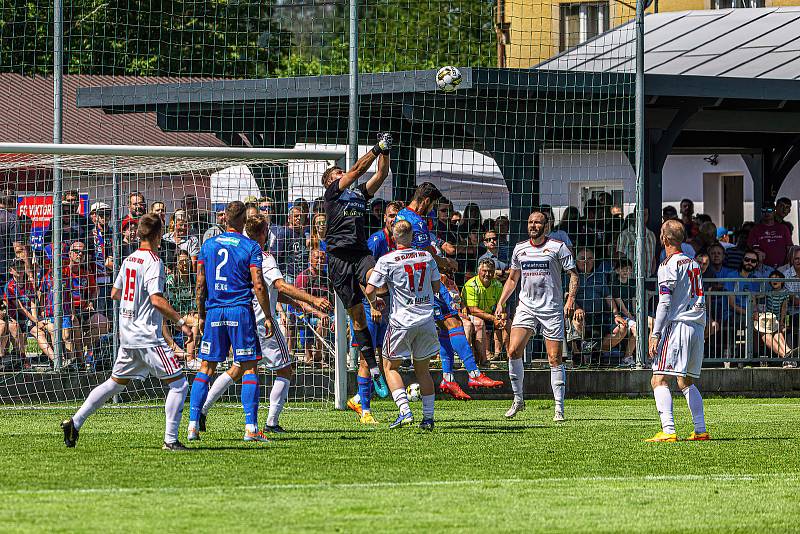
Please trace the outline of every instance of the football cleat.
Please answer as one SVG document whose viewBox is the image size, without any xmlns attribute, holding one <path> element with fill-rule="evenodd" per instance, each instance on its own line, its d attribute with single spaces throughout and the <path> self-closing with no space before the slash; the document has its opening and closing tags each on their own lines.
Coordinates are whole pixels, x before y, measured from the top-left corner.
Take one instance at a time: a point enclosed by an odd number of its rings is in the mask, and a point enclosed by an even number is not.
<svg viewBox="0 0 800 534">
<path fill-rule="evenodd" d="M 360 423 L 365 424 L 376 425 L 380 423 L 373 417 L 373 416 L 370 411 L 364 411 L 361 416 L 360 419 Z"/>
<path fill-rule="evenodd" d="M 439 386 L 439 390 L 444 393 L 451 395 L 454 399 L 467 401 L 472 400 L 470 396 L 464 392 L 458 383 L 454 381 L 449 382 L 444 380 L 442 380 Z"/>
<path fill-rule="evenodd" d="M 191 427 L 187 432 L 187 441 L 199 441 L 200 437 L 199 432 L 197 428 L 192 429 Z"/>
<path fill-rule="evenodd" d="M 262 430 L 262 434 L 270 434 L 268 433 L 277 434 L 283 434 L 288 432 L 278 424 L 274 425 L 269 425 L 265 424 Z"/>
<path fill-rule="evenodd" d="M 420 424 L 419 428 L 424 431 L 433 431 L 434 427 L 434 421 L 431 417 L 431 419 L 423 419 L 423 420 Z"/>
<path fill-rule="evenodd" d="M 206 424 L 207 414 L 205 414 L 201 412 L 199 416 L 198 425 L 198 429 L 201 433 L 206 431 Z"/>
<path fill-rule="evenodd" d="M 472 389 L 481 388 L 498 388 L 503 386 L 504 384 L 502 381 L 494 380 L 489 377 L 482 372 L 479 376 L 475 377 L 470 377 L 467 386 Z"/>
<path fill-rule="evenodd" d="M 187 447 L 179 441 L 174 442 L 170 443 L 163 442 L 162 450 L 173 451 L 187 451 L 192 450 Z"/>
<path fill-rule="evenodd" d="M 556 411 L 554 415 L 553 420 L 555 422 L 564 422 L 565 420 L 564 413 L 561 411 Z"/>
<path fill-rule="evenodd" d="M 687 439 L 686 437 L 686 441 L 707 441 L 711 439 L 709 433 L 707 432 L 698 433 L 693 431 Z"/>
<path fill-rule="evenodd" d="M 355 412 L 359 417 L 362 416 L 362 408 L 360 403 L 354 401 L 353 398 L 349 398 L 347 402 L 347 408 Z"/>
<path fill-rule="evenodd" d="M 244 442 L 256 442 L 269 443 L 270 440 L 265 436 L 263 432 L 259 431 L 255 432 L 250 432 L 246 431 L 243 438 Z"/>
<path fill-rule="evenodd" d="M 62 421 L 61 426 L 64 436 L 64 441 L 65 445 L 69 448 L 75 447 L 79 437 L 79 430 L 75 427 L 73 419 L 69 417 L 69 419 Z"/>
<path fill-rule="evenodd" d="M 396 420 L 388 426 L 391 429 L 397 428 L 413 423 L 413 414 L 410 412 L 403 414 L 399 414 Z"/>
<path fill-rule="evenodd" d="M 676 442 L 678 441 L 676 433 L 666 433 L 661 431 L 651 438 L 644 440 L 647 442 Z"/>
<path fill-rule="evenodd" d="M 388 397 L 389 393 L 389 389 L 385 380 L 382 375 L 379 374 L 372 376 L 372 378 L 375 392 L 377 393 L 379 397 L 384 398 Z"/>
<path fill-rule="evenodd" d="M 505 413 L 505 417 L 510 419 L 516 416 L 520 412 L 525 410 L 525 400 L 515 400 L 509 410 Z"/>
</svg>

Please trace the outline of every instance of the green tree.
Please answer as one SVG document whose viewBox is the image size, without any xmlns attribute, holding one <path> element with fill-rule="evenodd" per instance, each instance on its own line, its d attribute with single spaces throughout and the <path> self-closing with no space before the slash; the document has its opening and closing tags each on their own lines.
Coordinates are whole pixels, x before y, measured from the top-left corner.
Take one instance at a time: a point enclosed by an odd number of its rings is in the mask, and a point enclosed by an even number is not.
<svg viewBox="0 0 800 534">
<path fill-rule="evenodd" d="M 77 0 L 65 3 L 65 72 L 76 74 L 255 77 L 266 76 L 279 65 L 282 55 L 289 52 L 289 34 L 282 31 L 273 20 L 269 4 L 261 0 Z M 3 0 L 0 4 L 0 70 L 30 74 L 47 74 L 52 72 L 53 45 L 52 28 L 53 12 L 50 7 L 43 8 L 33 1 L 25 3 Z"/>
</svg>

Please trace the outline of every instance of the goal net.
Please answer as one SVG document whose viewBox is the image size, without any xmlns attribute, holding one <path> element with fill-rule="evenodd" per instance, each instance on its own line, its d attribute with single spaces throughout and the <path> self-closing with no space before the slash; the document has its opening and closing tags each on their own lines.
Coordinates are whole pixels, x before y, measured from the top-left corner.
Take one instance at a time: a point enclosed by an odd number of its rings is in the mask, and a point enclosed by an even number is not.
<svg viewBox="0 0 800 534">
<path fill-rule="evenodd" d="M 320 197 L 322 171 L 342 157 L 343 152 L 313 148 L 308 150 L 200 149 L 169 147 L 88 147 L 51 145 L 25 148 L 52 153 L 11 153 L 0 147 L 0 180 L 9 186 L 0 193 L 0 274 L 4 297 L 0 318 L 0 352 L 3 366 L 0 376 L 0 405 L 23 406 L 80 402 L 92 387 L 110 376 L 118 344 L 118 316 L 110 291 L 122 260 L 138 248 L 137 222 L 146 212 L 160 214 L 166 229 L 158 252 L 166 271 L 165 296 L 197 333 L 196 274 L 198 256 L 202 243 L 225 230 L 224 207 L 234 199 L 244 202 L 250 215 L 261 213 L 270 221 L 266 249 L 274 256 L 285 280 L 313 295 L 333 300 L 325 267 L 324 222 Z M 333 322 L 331 314 L 290 304 L 279 304 L 276 313 L 290 349 L 297 361 L 297 372 L 289 393 L 293 401 L 329 406 L 333 395 Z M 199 336 L 193 341 L 184 338 L 179 328 L 165 320 L 164 337 L 191 376 L 198 367 Z M 164 398 L 161 382 L 152 378 L 143 382 L 134 381 L 117 401 L 144 404 Z M 272 373 L 261 367 L 267 385 L 272 383 Z M 228 398 L 233 400 L 239 392 L 231 390 Z M 56 302 L 59 285 L 62 302 Z M 61 225 L 54 223 L 59 210 Z M 62 328 L 56 331 L 59 315 Z"/>
</svg>

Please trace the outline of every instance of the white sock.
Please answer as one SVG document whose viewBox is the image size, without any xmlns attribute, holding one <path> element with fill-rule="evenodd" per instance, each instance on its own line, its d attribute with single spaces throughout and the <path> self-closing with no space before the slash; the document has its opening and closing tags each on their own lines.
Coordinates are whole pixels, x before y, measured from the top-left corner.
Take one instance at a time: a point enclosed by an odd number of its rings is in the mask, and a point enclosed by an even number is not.
<svg viewBox="0 0 800 534">
<path fill-rule="evenodd" d="M 250 424 L 246 424 L 245 427 L 246 432 L 251 433 L 256 433 L 257 431 L 257 425 Z"/>
<path fill-rule="evenodd" d="M 269 410 L 268 412 L 267 425 L 272 426 L 277 426 L 279 418 L 288 397 L 290 381 L 288 379 L 281 377 L 276 377 L 270 394 Z"/>
<path fill-rule="evenodd" d="M 703 400 L 701 394 L 694 384 L 682 390 L 683 393 L 687 401 L 692 417 L 694 425 L 694 431 L 697 433 L 702 433 L 706 432 L 706 428 L 704 414 Z"/>
<path fill-rule="evenodd" d="M 430 395 L 422 395 L 422 410 L 424 419 L 433 419 L 434 413 L 434 407 L 435 393 Z"/>
<path fill-rule="evenodd" d="M 72 418 L 75 427 L 79 429 L 88 416 L 92 414 L 101 407 L 111 398 L 115 395 L 120 393 L 127 387 L 118 383 L 109 378 L 109 379 L 99 385 L 92 390 L 80 408 Z"/>
<path fill-rule="evenodd" d="M 357 403 L 355 404 L 360 404 L 361 400 L 361 398 L 359 394 L 357 393 L 352 397 L 351 398 L 352 402 Z"/>
<path fill-rule="evenodd" d="M 370 368 L 370 373 L 373 378 L 377 376 L 380 376 L 380 369 L 377 367 L 373 367 L 375 368 Z"/>
<path fill-rule="evenodd" d="M 555 367 L 551 367 L 551 374 L 550 378 L 555 404 L 555 411 L 559 413 L 564 413 L 564 403 L 566 384 L 566 374 L 564 364 Z"/>
<path fill-rule="evenodd" d="M 478 369 L 473 370 L 468 372 L 469 377 L 474 378 L 476 378 L 481 375 L 481 371 Z"/>
<path fill-rule="evenodd" d="M 659 386 L 654 389 L 654 394 L 656 405 L 661 421 L 663 433 L 674 434 L 675 432 L 675 428 L 673 414 L 673 402 L 670 390 L 668 386 Z"/>
<path fill-rule="evenodd" d="M 166 398 L 165 406 L 166 424 L 164 438 L 164 443 L 175 443 L 178 439 L 178 431 L 189 386 L 188 381 L 184 378 L 168 383 L 169 389 Z"/>
<path fill-rule="evenodd" d="M 452 373 L 443 373 L 443 379 L 447 382 L 453 382 L 454 380 L 454 374 Z"/>
<path fill-rule="evenodd" d="M 514 399 L 516 401 L 523 401 L 524 385 L 524 366 L 522 358 L 517 359 L 509 359 L 509 376 L 511 383 Z"/>
<path fill-rule="evenodd" d="M 234 382 L 233 378 L 226 372 L 219 375 L 212 384 L 208 392 L 206 400 L 201 409 L 201 414 L 207 414 L 213 405 Z"/>
<path fill-rule="evenodd" d="M 405 389 L 397 389 L 392 392 L 392 396 L 398 407 L 401 414 L 406 414 L 411 412 L 407 396 Z"/>
</svg>

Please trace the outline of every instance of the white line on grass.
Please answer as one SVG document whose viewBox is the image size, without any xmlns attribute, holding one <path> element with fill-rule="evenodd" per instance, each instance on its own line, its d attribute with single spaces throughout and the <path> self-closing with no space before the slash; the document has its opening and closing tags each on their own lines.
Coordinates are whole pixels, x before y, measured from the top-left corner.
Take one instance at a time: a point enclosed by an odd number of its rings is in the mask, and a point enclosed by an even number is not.
<svg viewBox="0 0 800 534">
<path fill-rule="evenodd" d="M 698 474 L 625 476 L 556 477 L 525 479 L 473 479 L 418 481 L 349 483 L 328 483 L 322 482 L 314 483 L 266 484 L 226 487 L 215 486 L 203 487 L 136 487 L 78 488 L 0 490 L 0 495 L 38 495 L 85 494 L 179 493 L 189 491 L 208 493 L 226 493 L 232 489 L 249 491 L 268 490 L 278 491 L 285 490 L 317 490 L 334 489 L 339 490 L 356 489 L 373 489 L 403 487 L 437 487 L 480 484 L 487 485 L 509 485 L 514 484 L 529 485 L 583 482 L 624 482 L 628 481 L 653 482 L 711 481 L 730 482 L 765 480 L 777 478 L 788 480 L 800 480 L 800 473 L 723 474 Z"/>
</svg>

